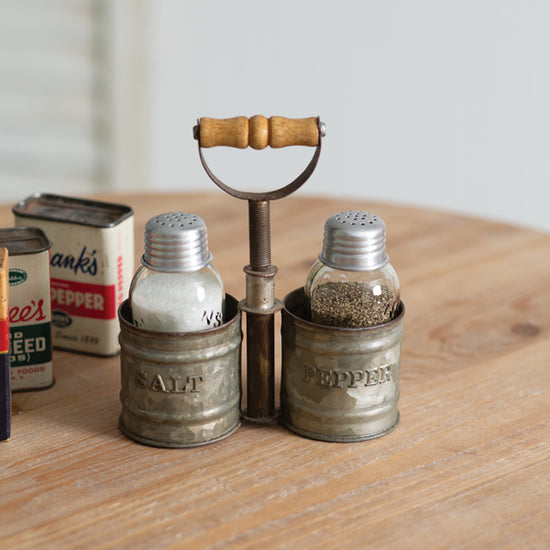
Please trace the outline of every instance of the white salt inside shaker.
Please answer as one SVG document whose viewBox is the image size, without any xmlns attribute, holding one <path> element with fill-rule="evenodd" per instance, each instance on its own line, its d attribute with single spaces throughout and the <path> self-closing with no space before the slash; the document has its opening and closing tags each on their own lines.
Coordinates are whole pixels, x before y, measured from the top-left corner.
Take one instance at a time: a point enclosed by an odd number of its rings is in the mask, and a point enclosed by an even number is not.
<svg viewBox="0 0 550 550">
<path fill-rule="evenodd" d="M 156 216 L 148 221 L 145 227 L 145 251 L 141 260 L 142 264 L 135 273 L 130 290 L 130 301 L 134 324 L 142 329 L 167 332 L 188 332 L 202 330 L 219 326 L 223 321 L 224 297 L 223 285 L 219 273 L 211 262 L 212 256 L 208 248 L 207 232 L 205 223 L 200 217 L 184 212 L 171 212 Z"/>
</svg>

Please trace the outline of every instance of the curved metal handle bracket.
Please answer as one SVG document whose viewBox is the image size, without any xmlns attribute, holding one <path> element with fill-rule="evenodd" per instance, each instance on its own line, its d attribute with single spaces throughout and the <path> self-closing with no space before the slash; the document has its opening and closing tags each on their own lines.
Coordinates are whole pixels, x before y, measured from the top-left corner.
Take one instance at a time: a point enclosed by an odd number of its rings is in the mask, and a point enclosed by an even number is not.
<svg viewBox="0 0 550 550">
<path fill-rule="evenodd" d="M 317 118 L 319 134 L 318 143 L 312 158 L 302 173 L 290 183 L 278 189 L 265 192 L 256 192 L 240 191 L 229 186 L 224 183 L 212 172 L 205 159 L 198 138 L 200 121 L 197 121 L 197 125 L 194 129 L 194 135 L 198 142 L 199 156 L 203 167 L 210 179 L 221 189 L 233 197 L 240 199 L 256 201 L 267 201 L 279 199 L 287 196 L 294 192 L 304 184 L 312 174 L 316 167 L 320 156 L 322 138 L 325 134 L 325 128 L 324 123 Z"/>
</svg>

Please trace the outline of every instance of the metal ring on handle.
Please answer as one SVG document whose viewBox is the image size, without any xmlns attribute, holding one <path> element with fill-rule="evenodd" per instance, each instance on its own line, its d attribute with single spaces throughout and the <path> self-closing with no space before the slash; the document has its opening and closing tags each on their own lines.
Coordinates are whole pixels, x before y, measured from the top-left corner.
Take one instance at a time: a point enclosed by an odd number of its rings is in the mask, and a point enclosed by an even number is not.
<svg viewBox="0 0 550 550">
<path fill-rule="evenodd" d="M 194 134 L 198 142 L 199 156 L 204 169 L 212 181 L 221 189 L 235 198 L 256 201 L 267 201 L 279 199 L 287 196 L 295 191 L 299 188 L 307 181 L 314 171 L 319 159 L 321 150 L 321 142 L 324 135 L 324 124 L 317 117 L 319 135 L 317 147 L 311 160 L 304 170 L 297 178 L 287 185 L 275 190 L 266 192 L 250 192 L 237 190 L 223 183 L 210 169 L 202 153 L 202 149 L 198 137 L 199 133 L 200 121 L 197 121 L 197 125 L 194 129 Z"/>
</svg>

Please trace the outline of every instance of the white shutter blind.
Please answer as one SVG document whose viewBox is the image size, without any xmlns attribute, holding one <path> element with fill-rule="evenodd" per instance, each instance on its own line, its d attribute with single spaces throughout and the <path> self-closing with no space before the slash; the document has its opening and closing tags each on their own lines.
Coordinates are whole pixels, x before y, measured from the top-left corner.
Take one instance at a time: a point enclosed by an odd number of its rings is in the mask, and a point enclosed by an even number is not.
<svg viewBox="0 0 550 550">
<path fill-rule="evenodd" d="M 108 99 L 106 95 L 107 56 L 103 50 L 104 12 L 101 0 L 3 0 L 0 4 L 0 202 L 6 202 L 22 198 L 28 194 L 37 191 L 76 194 L 100 189 L 107 180 L 108 162 Z"/>
</svg>

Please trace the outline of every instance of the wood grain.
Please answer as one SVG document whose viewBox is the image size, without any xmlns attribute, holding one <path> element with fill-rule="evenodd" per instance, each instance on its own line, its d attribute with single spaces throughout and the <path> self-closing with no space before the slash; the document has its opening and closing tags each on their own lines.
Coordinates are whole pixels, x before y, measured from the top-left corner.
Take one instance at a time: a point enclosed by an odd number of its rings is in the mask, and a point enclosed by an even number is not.
<svg viewBox="0 0 550 550">
<path fill-rule="evenodd" d="M 251 148 L 258 150 L 263 149 L 269 145 L 269 120 L 265 117 L 261 115 L 255 115 L 249 119 L 249 143 Z"/>
<path fill-rule="evenodd" d="M 277 116 L 272 116 L 269 120 L 269 145 L 273 148 L 280 148 L 295 145 L 308 146 L 312 147 L 318 145 L 319 135 L 317 122 L 317 118 L 313 117 L 298 119 L 293 119 Z"/>
<path fill-rule="evenodd" d="M 1 548 L 19 549 L 82 548 L 194 548 L 253 549 L 262 548 L 489 549 L 550 548 L 550 292 L 550 235 L 522 228 L 433 211 L 357 201 L 292 197 L 272 203 L 272 259 L 280 269 L 275 281 L 277 298 L 302 284 L 320 248 L 324 219 L 343 209 L 365 209 L 380 215 L 388 226 L 388 252 L 399 276 L 406 308 L 401 375 L 400 426 L 393 432 L 377 440 L 348 444 L 326 443 L 301 438 L 278 425 L 260 426 L 246 423 L 227 440 L 201 448 L 178 450 L 148 448 L 126 438 L 118 431 L 119 360 L 55 351 L 56 385 L 49 390 L 14 394 L 12 439 L 0 444 Z M 202 216 L 208 225 L 210 248 L 228 291 L 239 299 L 245 295 L 242 267 L 248 263 L 247 204 L 220 193 L 191 195 L 106 195 L 98 198 L 130 204 L 136 212 L 136 262 L 141 254 L 144 222 L 154 214 L 179 208 Z M 9 206 L 0 207 L 0 225 L 13 225 Z M 300 218 L 300 226 L 287 222 Z"/>
<path fill-rule="evenodd" d="M 225 119 L 216 119 L 205 117 L 200 119 L 199 142 L 201 147 L 206 148 L 221 146 L 225 146 L 239 148 L 246 148 L 249 144 L 249 126 L 248 119 L 242 116 Z"/>
<path fill-rule="evenodd" d="M 224 119 L 216 119 L 205 117 L 200 119 L 198 139 L 201 147 L 208 148 L 219 146 L 225 146 L 239 148 L 245 148 L 249 146 L 255 149 L 262 149 L 266 147 L 279 148 L 290 146 L 317 146 L 319 138 L 319 131 L 316 117 L 294 119 L 277 116 L 267 118 L 261 115 L 255 115 L 249 119 L 243 116 Z"/>
</svg>

